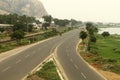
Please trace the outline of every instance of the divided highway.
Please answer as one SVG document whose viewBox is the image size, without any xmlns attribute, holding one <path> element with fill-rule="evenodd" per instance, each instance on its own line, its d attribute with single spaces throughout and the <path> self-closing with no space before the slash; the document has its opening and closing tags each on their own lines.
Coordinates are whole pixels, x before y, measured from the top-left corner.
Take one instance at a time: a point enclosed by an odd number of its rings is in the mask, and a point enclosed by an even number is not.
<svg viewBox="0 0 120 80">
<path fill-rule="evenodd" d="M 10 57 L 9 58 L 4 60 L 5 61 L 0 62 L 0 80 L 20 80 L 33 69 L 40 63 L 45 59 L 51 54 L 52 54 L 55 48 L 60 44 L 61 44 L 58 48 L 57 54 L 58 60 L 61 64 L 69 80 L 105 80 L 95 72 L 88 67 L 77 54 L 76 51 L 76 44 L 77 44 L 79 40 L 78 35 L 80 31 L 76 29 L 66 33 L 64 35 L 55 37 L 54 38 L 44 42 L 36 45 L 21 52 L 20 53 Z"/>
</svg>

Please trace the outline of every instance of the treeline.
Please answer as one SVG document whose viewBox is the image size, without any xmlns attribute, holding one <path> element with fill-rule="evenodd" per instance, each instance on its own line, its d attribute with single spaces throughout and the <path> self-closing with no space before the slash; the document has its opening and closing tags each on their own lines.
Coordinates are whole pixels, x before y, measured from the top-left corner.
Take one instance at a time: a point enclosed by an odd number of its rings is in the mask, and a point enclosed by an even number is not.
<svg viewBox="0 0 120 80">
<path fill-rule="evenodd" d="M 30 23 L 34 21 L 35 21 L 35 17 L 31 17 L 24 15 L 20 15 L 22 16 L 15 14 L 7 14 L 9 15 L 3 14 L 5 15 L 0 15 L 0 24 L 14 24 L 18 22 L 25 23 Z"/>
<path fill-rule="evenodd" d="M 30 17 L 25 15 L 20 15 L 22 16 L 15 14 L 11 14 L 7 15 L 0 15 L 0 24 L 10 24 L 14 26 L 12 27 L 11 28 L 13 32 L 17 30 L 21 30 L 25 32 L 31 32 L 32 31 L 32 27 L 34 27 L 29 23 L 31 23 L 35 22 L 35 18 L 34 17 Z M 0 30 L 4 30 L 2 29 L 0 29 Z"/>
<path fill-rule="evenodd" d="M 87 22 L 86 25 L 86 31 L 81 31 L 80 33 L 80 37 L 82 40 L 84 44 L 84 39 L 88 38 L 87 39 L 87 50 L 90 51 L 90 47 L 91 49 L 90 44 L 92 43 L 96 43 L 97 39 L 95 35 L 95 33 L 99 32 L 98 31 L 98 28 L 92 23 L 91 22 Z"/>
</svg>

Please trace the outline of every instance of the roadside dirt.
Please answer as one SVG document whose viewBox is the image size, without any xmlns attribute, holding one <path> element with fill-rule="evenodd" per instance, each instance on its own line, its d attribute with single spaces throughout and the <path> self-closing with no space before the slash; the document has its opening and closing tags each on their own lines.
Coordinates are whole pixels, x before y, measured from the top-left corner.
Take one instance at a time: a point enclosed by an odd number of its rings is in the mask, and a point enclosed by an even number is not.
<svg viewBox="0 0 120 80">
<path fill-rule="evenodd" d="M 120 80 L 120 75 L 116 74 L 112 72 L 100 70 L 97 71 L 99 72 L 109 80 Z"/>
</svg>

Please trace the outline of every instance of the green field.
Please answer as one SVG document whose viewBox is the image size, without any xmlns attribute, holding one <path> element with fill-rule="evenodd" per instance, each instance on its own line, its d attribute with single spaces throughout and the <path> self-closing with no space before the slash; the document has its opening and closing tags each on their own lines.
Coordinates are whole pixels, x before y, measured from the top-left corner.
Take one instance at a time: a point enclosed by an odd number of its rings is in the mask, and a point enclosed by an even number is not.
<svg viewBox="0 0 120 80">
<path fill-rule="evenodd" d="M 91 46 L 91 50 L 90 51 L 92 55 L 94 52 L 94 55 L 97 55 L 90 60 L 93 61 L 95 63 L 101 64 L 101 68 L 105 70 L 107 70 L 118 73 L 120 74 L 120 36 L 114 36 L 116 35 L 107 37 L 103 37 L 100 35 L 96 35 L 97 39 L 97 42 L 95 43 L 91 43 L 90 48 Z"/>
</svg>

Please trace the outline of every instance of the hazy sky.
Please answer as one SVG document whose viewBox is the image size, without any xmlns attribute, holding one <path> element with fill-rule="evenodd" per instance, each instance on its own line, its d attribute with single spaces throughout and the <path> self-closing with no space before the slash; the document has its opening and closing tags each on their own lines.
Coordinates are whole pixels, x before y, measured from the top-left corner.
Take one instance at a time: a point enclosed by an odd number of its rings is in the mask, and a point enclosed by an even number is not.
<svg viewBox="0 0 120 80">
<path fill-rule="evenodd" d="M 120 0 L 39 0 L 42 2 L 46 9 L 48 13 L 54 17 L 61 18 L 65 18 L 69 19 L 73 18 L 79 20 L 86 21 L 105 22 L 120 22 Z"/>
</svg>

